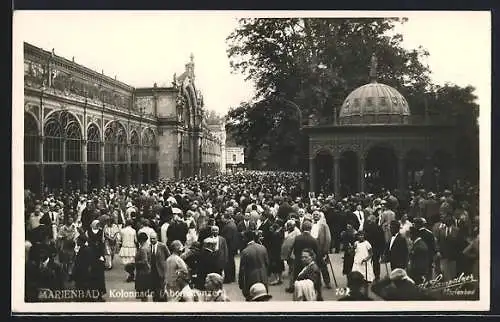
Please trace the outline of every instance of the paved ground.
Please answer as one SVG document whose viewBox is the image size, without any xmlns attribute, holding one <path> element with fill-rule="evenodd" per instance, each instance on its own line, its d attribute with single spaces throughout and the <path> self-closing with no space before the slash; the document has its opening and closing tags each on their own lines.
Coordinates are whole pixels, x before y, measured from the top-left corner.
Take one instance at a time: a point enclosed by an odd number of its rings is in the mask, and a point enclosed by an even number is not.
<svg viewBox="0 0 500 322">
<path fill-rule="evenodd" d="M 126 294 L 120 290 L 129 291 L 134 291 L 134 282 L 129 283 L 125 282 L 127 274 L 124 270 L 122 265 L 118 256 L 116 256 L 114 262 L 114 267 L 110 270 L 106 272 L 106 285 L 108 292 L 105 298 L 108 302 L 115 301 L 139 301 L 134 298 L 119 297 L 117 294 Z M 323 288 L 323 296 L 325 301 L 331 301 L 340 298 L 342 295 L 339 289 L 346 286 L 346 277 L 342 275 L 342 254 L 330 254 L 330 258 L 332 262 L 337 283 L 336 288 L 330 271 L 332 283 L 332 289 Z M 288 284 L 288 278 L 287 274 L 288 270 L 286 269 L 284 276 L 285 279 L 283 285 L 270 286 L 270 294 L 273 296 L 272 301 L 292 301 L 292 294 L 284 292 Z M 231 301 L 245 301 L 243 297 L 237 283 L 225 284 L 224 288 Z M 386 270 L 383 264 L 381 266 L 381 277 L 383 278 L 386 274 Z M 236 258 L 236 269 L 238 274 L 239 262 L 239 255 Z M 373 297 L 376 298 L 373 294 L 369 294 Z M 118 296 L 113 298 L 113 295 Z"/>
</svg>

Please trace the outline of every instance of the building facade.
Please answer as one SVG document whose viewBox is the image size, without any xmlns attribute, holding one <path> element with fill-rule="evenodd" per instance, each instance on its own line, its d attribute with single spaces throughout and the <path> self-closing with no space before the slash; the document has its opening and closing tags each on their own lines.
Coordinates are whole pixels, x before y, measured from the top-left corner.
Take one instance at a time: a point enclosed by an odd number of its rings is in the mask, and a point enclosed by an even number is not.
<svg viewBox="0 0 500 322">
<path fill-rule="evenodd" d="M 162 178 L 177 179 L 192 176 L 202 176 L 220 171 L 223 156 L 222 149 L 224 142 L 211 132 L 204 119 L 205 112 L 202 93 L 196 89 L 193 56 L 180 77 L 175 75 L 170 87 L 160 87 L 136 88 L 92 70 L 60 56 L 25 42 L 24 48 L 24 164 L 25 190 L 79 188 L 85 190 L 106 185 L 125 185 L 146 183 Z"/>
<path fill-rule="evenodd" d="M 409 187 L 430 189 L 434 191 L 449 188 L 458 176 L 456 159 L 457 129 L 454 120 L 415 116 L 411 115 L 407 100 L 394 88 L 376 81 L 376 57 L 372 58 L 371 82 L 352 91 L 343 102 L 338 115 L 331 124 L 311 124 L 304 128 L 309 137 L 309 178 L 311 191 L 332 191 L 337 195 L 345 196 L 357 192 L 376 192 L 383 188 L 393 190 L 406 191 Z"/>
</svg>

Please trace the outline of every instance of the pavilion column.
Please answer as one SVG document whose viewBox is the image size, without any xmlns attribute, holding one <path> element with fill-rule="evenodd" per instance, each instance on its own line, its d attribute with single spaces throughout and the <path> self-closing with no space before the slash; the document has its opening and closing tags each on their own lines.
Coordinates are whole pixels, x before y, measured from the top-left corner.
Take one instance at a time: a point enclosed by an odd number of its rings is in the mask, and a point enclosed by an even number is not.
<svg viewBox="0 0 500 322">
<path fill-rule="evenodd" d="M 316 184 L 316 180 L 315 158 L 312 156 L 310 156 L 309 159 L 309 166 L 310 188 L 310 192 L 315 192 Z"/>
<path fill-rule="evenodd" d="M 338 198 L 340 195 L 340 156 L 335 155 L 333 158 L 333 166 L 334 186 L 334 192 L 335 198 Z"/>
<path fill-rule="evenodd" d="M 138 163 L 139 169 L 139 174 L 138 183 L 140 186 L 143 182 L 143 151 L 144 147 L 142 145 L 139 152 L 138 160 L 139 159 Z"/>
<path fill-rule="evenodd" d="M 400 192 L 406 191 L 406 185 L 405 164 L 405 160 L 404 155 L 398 155 L 397 157 L 398 177 L 398 189 Z"/>
<path fill-rule="evenodd" d="M 359 159 L 358 165 L 358 169 L 359 187 L 359 192 L 365 192 L 365 164 L 366 160 L 364 155 L 361 155 Z"/>
<path fill-rule="evenodd" d="M 177 141 L 178 161 L 177 178 L 179 181 L 182 177 L 183 154 L 182 139 L 182 133 L 179 131 L 177 134 Z"/>
<path fill-rule="evenodd" d="M 87 140 L 82 140 L 82 168 L 83 176 L 82 185 L 82 189 L 84 193 L 87 193 L 88 189 L 88 174 L 87 145 Z"/>
<path fill-rule="evenodd" d="M 105 179 L 106 174 L 105 171 L 105 143 L 103 142 L 101 142 L 100 147 L 101 152 L 100 150 L 101 161 L 99 165 L 100 167 L 100 174 L 99 176 L 100 186 L 103 187 L 105 186 Z"/>
<path fill-rule="evenodd" d="M 67 166 L 66 161 L 66 139 L 63 139 L 62 152 L 62 156 L 63 162 L 61 167 L 62 177 L 62 187 L 63 191 L 66 191 L 66 186 L 67 188 L 66 181 L 66 170 Z"/>
<path fill-rule="evenodd" d="M 45 184 L 44 181 L 44 137 L 42 136 L 40 136 L 39 143 L 39 156 L 40 164 L 39 162 L 40 186 L 40 193 L 44 193 Z"/>
<path fill-rule="evenodd" d="M 127 160 L 126 169 L 127 173 L 126 178 L 126 182 L 128 186 L 130 186 L 132 182 L 131 159 L 131 145 L 129 144 L 127 144 L 126 155 Z"/>
</svg>

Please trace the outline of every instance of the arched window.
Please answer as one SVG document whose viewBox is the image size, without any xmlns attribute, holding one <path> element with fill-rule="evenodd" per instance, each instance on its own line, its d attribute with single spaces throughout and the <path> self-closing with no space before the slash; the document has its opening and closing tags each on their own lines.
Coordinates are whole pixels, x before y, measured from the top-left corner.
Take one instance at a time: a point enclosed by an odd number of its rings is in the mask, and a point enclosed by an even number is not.
<svg viewBox="0 0 500 322">
<path fill-rule="evenodd" d="M 130 143 L 131 141 L 131 161 L 133 162 L 137 162 L 139 161 L 140 145 L 139 137 L 136 131 L 132 131 L 131 136 Z"/>
<path fill-rule="evenodd" d="M 66 134 L 66 161 L 78 162 L 82 160 L 82 156 L 81 141 L 82 138 L 81 131 L 79 124 L 76 120 L 72 120 L 67 123 L 65 130 Z"/>
<path fill-rule="evenodd" d="M 24 113 L 24 162 L 29 161 L 34 162 L 39 161 L 39 134 L 37 122 L 33 115 L 29 113 Z"/>
<path fill-rule="evenodd" d="M 96 162 L 100 161 L 100 132 L 98 128 L 95 124 L 91 124 L 88 128 L 87 133 L 87 161 L 90 162 Z"/>
<path fill-rule="evenodd" d="M 115 137 L 114 133 L 113 128 L 112 126 L 108 126 L 105 131 L 105 162 L 114 162 L 115 160 Z"/>
<path fill-rule="evenodd" d="M 52 117 L 47 120 L 44 126 L 44 134 L 45 138 L 44 145 L 44 161 L 49 162 L 63 162 L 63 130 L 58 118 Z"/>
</svg>

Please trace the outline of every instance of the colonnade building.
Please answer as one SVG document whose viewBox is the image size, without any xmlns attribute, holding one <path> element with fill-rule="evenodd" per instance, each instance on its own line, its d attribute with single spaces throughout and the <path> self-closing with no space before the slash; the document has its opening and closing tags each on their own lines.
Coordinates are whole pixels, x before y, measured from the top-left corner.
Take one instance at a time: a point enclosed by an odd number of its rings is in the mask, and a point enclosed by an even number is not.
<svg viewBox="0 0 500 322">
<path fill-rule="evenodd" d="M 24 178 L 25 188 L 35 192 L 46 190 L 76 188 L 86 191 L 92 188 L 108 185 L 113 186 L 147 183 L 162 178 L 178 179 L 191 176 L 200 176 L 219 173 L 223 167 L 225 141 L 211 131 L 205 120 L 205 112 L 202 93 L 196 89 L 193 56 L 185 66 L 184 72 L 179 76 L 174 75 L 171 85 L 167 87 L 158 86 L 135 88 L 117 80 L 67 59 L 27 43 L 24 43 Z"/>
</svg>

